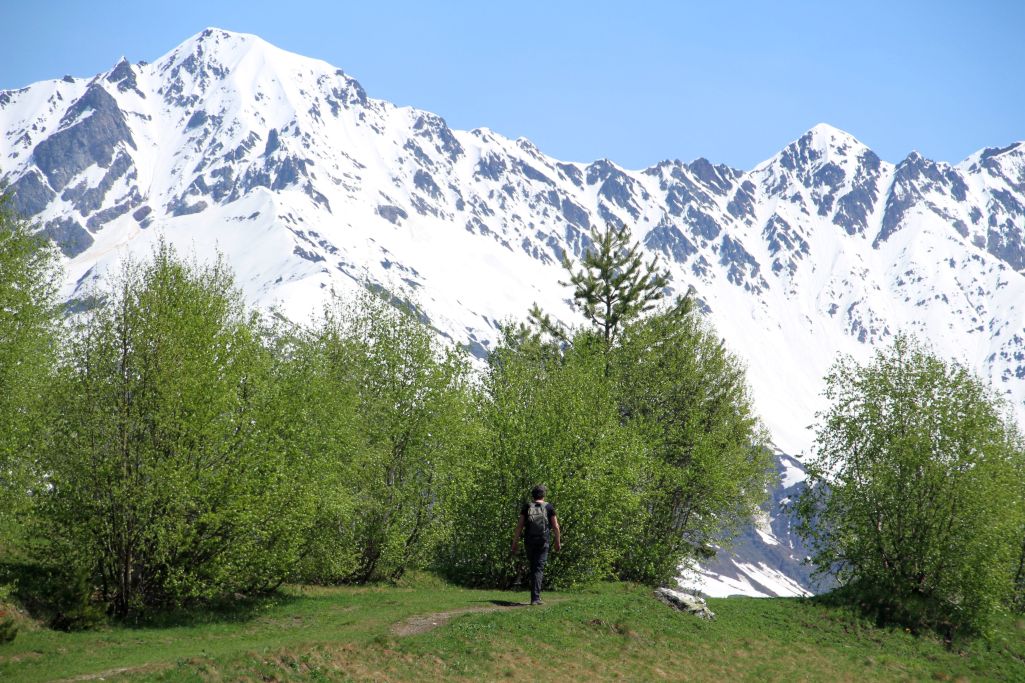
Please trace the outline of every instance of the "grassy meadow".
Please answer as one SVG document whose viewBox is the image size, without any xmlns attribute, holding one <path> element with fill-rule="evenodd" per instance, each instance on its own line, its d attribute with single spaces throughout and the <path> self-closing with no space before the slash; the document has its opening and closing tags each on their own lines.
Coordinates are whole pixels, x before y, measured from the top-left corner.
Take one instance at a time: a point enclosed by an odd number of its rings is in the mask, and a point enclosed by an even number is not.
<svg viewBox="0 0 1025 683">
<path fill-rule="evenodd" d="M 290 587 L 270 599 L 248 602 L 225 611 L 182 612 L 135 625 L 117 625 L 86 632 L 62 633 L 26 624 L 14 642 L 0 646 L 0 681 L 98 680 L 209 681 L 409 681 L 496 680 L 541 676 L 549 680 L 840 681 L 869 680 L 1025 680 L 1025 619 L 1003 619 L 988 639 L 956 642 L 949 648 L 937 637 L 875 626 L 851 612 L 812 600 L 734 598 L 709 600 L 717 620 L 708 622 L 676 612 L 656 601 L 647 588 L 614 582 L 576 592 L 546 594 L 544 607 L 521 606 L 527 594 L 454 588 L 430 576 L 422 575 L 393 586 L 328 588 Z"/>
</svg>

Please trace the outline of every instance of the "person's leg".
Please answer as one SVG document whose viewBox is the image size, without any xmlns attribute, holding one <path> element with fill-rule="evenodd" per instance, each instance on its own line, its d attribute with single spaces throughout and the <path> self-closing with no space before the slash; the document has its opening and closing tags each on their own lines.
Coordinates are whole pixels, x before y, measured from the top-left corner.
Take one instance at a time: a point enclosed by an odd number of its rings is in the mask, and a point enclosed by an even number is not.
<svg viewBox="0 0 1025 683">
<path fill-rule="evenodd" d="M 540 602 L 540 598 L 543 581 L 543 572 L 548 553 L 548 544 L 534 546 L 528 545 L 527 552 L 530 565 L 531 600 L 531 604 Z"/>
</svg>

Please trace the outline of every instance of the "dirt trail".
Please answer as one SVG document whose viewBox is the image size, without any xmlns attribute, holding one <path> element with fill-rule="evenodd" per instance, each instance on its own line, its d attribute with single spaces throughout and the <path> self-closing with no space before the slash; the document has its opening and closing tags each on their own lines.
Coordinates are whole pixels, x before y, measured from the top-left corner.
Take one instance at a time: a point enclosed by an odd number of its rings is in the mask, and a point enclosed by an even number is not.
<svg viewBox="0 0 1025 683">
<path fill-rule="evenodd" d="M 493 612 L 510 609 L 531 607 L 528 603 L 524 603 L 501 601 L 493 601 L 488 605 L 469 607 L 427 614 L 415 615 L 393 625 L 390 632 L 396 636 L 410 636 L 426 632 L 442 626 L 452 619 L 463 614 Z M 169 663 L 151 663 L 139 666 L 110 669 L 98 673 L 84 674 L 61 680 L 57 683 L 69 683 L 81 681 L 100 680 L 110 677 L 123 674 L 148 673 L 159 671 L 170 667 Z"/>
<path fill-rule="evenodd" d="M 427 614 L 417 615 L 408 618 L 394 625 L 391 630 L 392 634 L 398 636 L 408 636 L 423 633 L 442 626 L 453 618 L 467 613 L 484 613 L 510 609 L 529 607 L 528 603 L 518 603 L 499 601 L 495 601 L 492 605 L 486 606 L 464 608 Z"/>
<path fill-rule="evenodd" d="M 107 670 L 95 673 L 78 675 L 73 677 L 59 680 L 55 683 L 68 683 L 93 680 L 104 680 L 107 678 L 122 674 L 153 673 L 165 669 L 170 668 L 171 664 L 167 663 L 153 663 L 130 667 L 124 667 Z"/>
</svg>

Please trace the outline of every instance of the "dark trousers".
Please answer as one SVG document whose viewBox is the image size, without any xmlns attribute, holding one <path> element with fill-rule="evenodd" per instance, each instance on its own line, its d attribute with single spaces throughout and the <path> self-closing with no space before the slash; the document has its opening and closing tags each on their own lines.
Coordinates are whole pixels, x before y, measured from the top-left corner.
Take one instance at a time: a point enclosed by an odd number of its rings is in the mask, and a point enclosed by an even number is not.
<svg viewBox="0 0 1025 683">
<path fill-rule="evenodd" d="M 547 542 L 539 543 L 526 542 L 525 546 L 526 552 L 530 566 L 530 572 L 531 602 L 539 601 L 542 588 L 544 566 L 548 556 L 549 546 Z"/>
</svg>

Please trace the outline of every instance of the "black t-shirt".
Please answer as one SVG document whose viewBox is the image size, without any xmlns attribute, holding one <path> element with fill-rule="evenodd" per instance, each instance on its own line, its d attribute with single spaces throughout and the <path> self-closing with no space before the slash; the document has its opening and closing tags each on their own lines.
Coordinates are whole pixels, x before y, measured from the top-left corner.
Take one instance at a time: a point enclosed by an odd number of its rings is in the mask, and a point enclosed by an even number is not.
<svg viewBox="0 0 1025 683">
<path fill-rule="evenodd" d="M 549 531 L 546 535 L 545 541 L 547 542 L 550 534 L 550 530 L 552 525 L 552 521 L 555 516 L 554 506 L 550 502 L 545 502 L 545 506 L 549 527 Z M 526 520 L 528 517 L 528 511 L 533 502 L 529 503 L 524 503 L 521 508 L 521 516 Z"/>
</svg>

